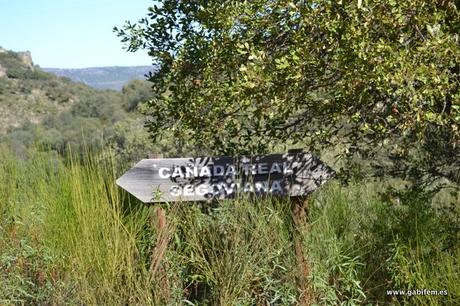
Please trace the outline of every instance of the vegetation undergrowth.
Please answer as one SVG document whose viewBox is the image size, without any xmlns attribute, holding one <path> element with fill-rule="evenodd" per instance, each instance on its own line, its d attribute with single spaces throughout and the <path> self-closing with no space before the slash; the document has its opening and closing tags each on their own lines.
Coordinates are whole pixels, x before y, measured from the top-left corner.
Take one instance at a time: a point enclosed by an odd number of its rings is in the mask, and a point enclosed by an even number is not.
<svg viewBox="0 0 460 306">
<path fill-rule="evenodd" d="M 289 201 L 281 199 L 239 199 L 217 203 L 183 203 L 163 205 L 166 216 L 166 226 L 158 228 L 156 219 L 158 206 L 141 204 L 115 186 L 116 169 L 122 168 L 110 154 L 96 155 L 89 153 L 83 158 L 62 158 L 50 151 L 30 150 L 25 158 L 18 158 L 5 146 L 0 151 L 0 304 L 34 305 L 38 304 L 135 305 L 298 305 L 300 292 L 296 281 L 297 265 L 293 242 L 293 227 Z M 397 202 L 380 198 L 378 183 L 356 183 L 346 187 L 330 182 L 309 199 L 309 219 L 300 230 L 305 254 L 311 268 L 309 279 L 313 300 L 318 305 L 454 305 L 459 302 L 460 287 L 458 229 L 458 198 L 449 198 L 456 206 L 448 212 L 440 208 L 442 203 L 431 202 L 416 192 Z M 388 296 L 386 290 L 399 290 L 417 289 L 448 290 L 448 296 L 422 295 L 399 297 Z"/>
<path fill-rule="evenodd" d="M 456 305 L 460 300 L 460 273 L 458 265 L 460 247 L 458 243 L 458 198 L 452 200 L 457 210 L 448 214 L 436 208 L 442 203 L 431 202 L 420 193 L 412 193 L 403 199 L 383 200 L 379 194 L 380 185 L 372 183 L 364 184 L 354 184 L 345 188 L 333 183 L 316 194 L 310 208 L 310 222 L 306 227 L 304 245 L 313 267 L 310 278 L 316 294 L 318 303 L 322 305 L 378 305 L 382 304 L 411 305 Z M 393 296 L 387 294 L 387 290 L 447 290 L 448 296 L 434 295 Z"/>
</svg>

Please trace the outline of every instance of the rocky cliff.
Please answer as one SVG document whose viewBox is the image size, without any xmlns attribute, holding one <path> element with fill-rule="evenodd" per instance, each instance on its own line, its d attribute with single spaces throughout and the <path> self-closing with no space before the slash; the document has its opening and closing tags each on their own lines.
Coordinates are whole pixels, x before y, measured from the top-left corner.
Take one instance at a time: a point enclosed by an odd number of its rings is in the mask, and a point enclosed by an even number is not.
<svg viewBox="0 0 460 306">
<path fill-rule="evenodd" d="M 17 54 L 21 62 L 27 67 L 31 69 L 35 68 L 34 67 L 32 59 L 31 52 L 30 51 L 26 51 L 24 52 L 18 52 Z"/>
</svg>

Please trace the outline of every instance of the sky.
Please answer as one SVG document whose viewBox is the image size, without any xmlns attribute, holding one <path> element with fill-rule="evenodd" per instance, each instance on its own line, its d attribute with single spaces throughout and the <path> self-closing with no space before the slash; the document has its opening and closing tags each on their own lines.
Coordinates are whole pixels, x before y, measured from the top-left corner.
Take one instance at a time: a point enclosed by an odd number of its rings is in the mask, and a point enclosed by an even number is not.
<svg viewBox="0 0 460 306">
<path fill-rule="evenodd" d="M 147 16 L 147 8 L 153 5 L 153 0 L 0 0 L 0 46 L 6 49 L 16 51 L 30 50 L 34 64 L 47 68 L 77 68 L 111 66 L 122 66 L 151 65 L 151 60 L 144 49 L 134 53 L 125 51 L 120 40 L 112 30 L 114 26 L 121 27 L 127 19 L 133 22 Z"/>
</svg>

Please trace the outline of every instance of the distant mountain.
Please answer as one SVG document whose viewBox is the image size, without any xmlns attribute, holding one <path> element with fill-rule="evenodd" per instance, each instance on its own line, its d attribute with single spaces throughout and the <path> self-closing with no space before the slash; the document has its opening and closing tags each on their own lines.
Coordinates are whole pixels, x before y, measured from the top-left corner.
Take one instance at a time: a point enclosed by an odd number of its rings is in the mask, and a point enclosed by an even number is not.
<svg viewBox="0 0 460 306">
<path fill-rule="evenodd" d="M 135 79 L 146 79 L 145 75 L 149 73 L 149 71 L 154 72 L 154 66 L 113 66 L 111 67 L 96 67 L 76 69 L 52 68 L 42 68 L 44 71 L 49 72 L 61 77 L 66 77 L 76 82 L 81 82 L 97 89 L 108 89 L 121 90 L 124 85 Z"/>
</svg>

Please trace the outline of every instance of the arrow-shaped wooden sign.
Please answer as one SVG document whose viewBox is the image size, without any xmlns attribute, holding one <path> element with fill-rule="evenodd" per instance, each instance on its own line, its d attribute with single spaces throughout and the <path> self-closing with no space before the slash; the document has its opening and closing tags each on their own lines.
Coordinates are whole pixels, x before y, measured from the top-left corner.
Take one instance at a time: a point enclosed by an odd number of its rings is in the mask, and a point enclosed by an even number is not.
<svg viewBox="0 0 460 306">
<path fill-rule="evenodd" d="M 287 153 L 283 154 L 262 155 L 249 157 L 209 157 L 187 158 L 157 159 L 143 159 L 117 180 L 117 184 L 143 202 L 201 201 L 211 199 L 221 199 L 234 198 L 237 194 L 246 193 L 254 195 L 292 196 L 305 196 L 312 192 L 334 175 L 334 171 L 324 164 L 316 157 L 307 153 Z"/>
</svg>

